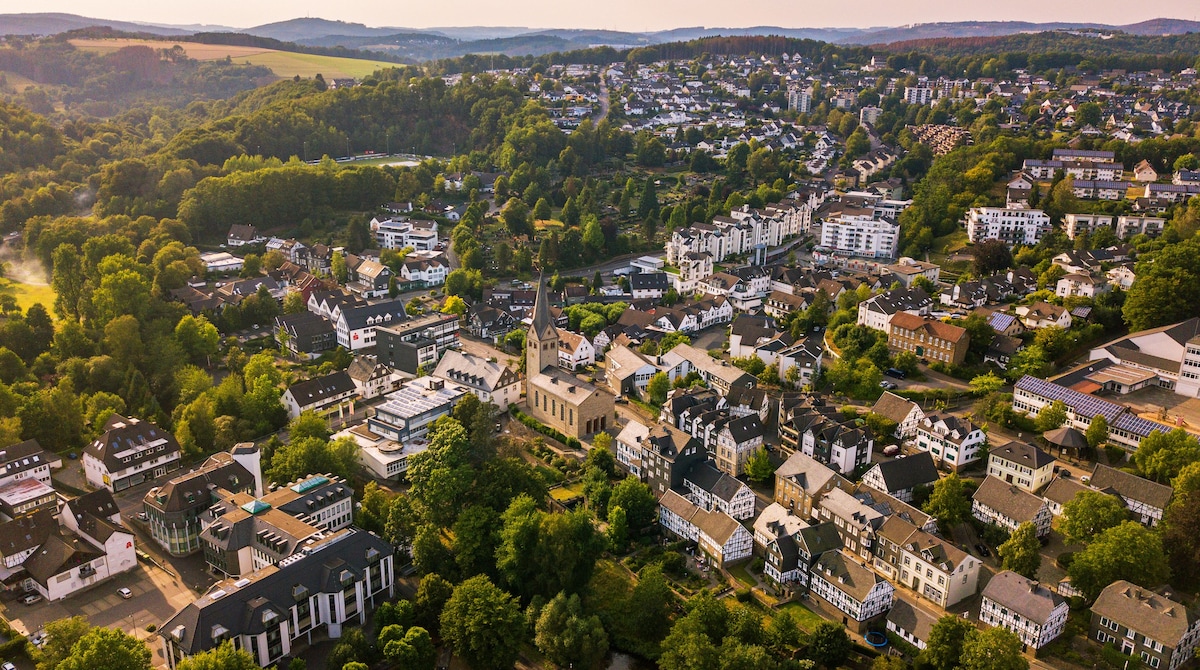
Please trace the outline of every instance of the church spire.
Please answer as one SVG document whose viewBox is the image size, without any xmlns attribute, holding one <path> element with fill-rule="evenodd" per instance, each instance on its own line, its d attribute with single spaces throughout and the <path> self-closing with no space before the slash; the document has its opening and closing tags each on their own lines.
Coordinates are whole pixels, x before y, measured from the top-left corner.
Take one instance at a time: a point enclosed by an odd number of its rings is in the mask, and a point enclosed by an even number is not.
<svg viewBox="0 0 1200 670">
<path fill-rule="evenodd" d="M 550 314 L 547 293 L 543 274 L 538 276 L 538 286 L 532 318 L 531 331 L 540 339 L 557 338 L 554 321 Z"/>
</svg>

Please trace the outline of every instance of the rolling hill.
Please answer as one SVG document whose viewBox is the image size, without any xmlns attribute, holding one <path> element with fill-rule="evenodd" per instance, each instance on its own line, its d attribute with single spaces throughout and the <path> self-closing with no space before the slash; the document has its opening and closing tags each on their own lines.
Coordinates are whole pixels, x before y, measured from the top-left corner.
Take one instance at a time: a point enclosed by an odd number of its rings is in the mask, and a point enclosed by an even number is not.
<svg viewBox="0 0 1200 670">
<path fill-rule="evenodd" d="M 51 35 L 89 27 L 107 27 L 117 31 L 137 33 L 137 32 L 168 36 L 178 36 L 191 34 L 200 30 L 233 30 L 223 26 L 171 26 L 93 18 L 63 13 L 23 13 L 0 15 L 0 34 L 19 35 Z"/>
</svg>

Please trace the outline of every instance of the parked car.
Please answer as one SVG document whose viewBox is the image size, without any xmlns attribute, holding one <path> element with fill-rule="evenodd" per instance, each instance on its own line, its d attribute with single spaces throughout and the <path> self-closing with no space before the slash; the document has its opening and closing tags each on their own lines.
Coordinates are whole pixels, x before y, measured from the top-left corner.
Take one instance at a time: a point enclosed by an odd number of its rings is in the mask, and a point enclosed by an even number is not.
<svg viewBox="0 0 1200 670">
<path fill-rule="evenodd" d="M 149 517 L 146 512 L 139 512 L 136 516 L 137 519 L 143 522 L 149 522 Z"/>
<path fill-rule="evenodd" d="M 42 595 L 35 593 L 31 593 L 26 595 L 21 598 L 21 602 L 26 605 L 31 605 L 38 602 L 42 599 Z"/>
<path fill-rule="evenodd" d="M 975 547 L 979 554 L 983 557 L 989 557 L 990 553 L 988 549 L 985 545 L 981 543 L 976 543 Z"/>
<path fill-rule="evenodd" d="M 4 662 L 3 665 L 0 665 L 0 670 L 17 670 L 16 666 L 10 662 Z"/>
<path fill-rule="evenodd" d="M 900 446 L 894 444 L 885 446 L 882 453 L 887 456 L 892 456 L 897 455 L 900 451 Z"/>
<path fill-rule="evenodd" d="M 128 588 L 122 588 L 118 589 L 118 594 L 124 599 L 129 599 L 133 597 L 133 592 Z"/>
<path fill-rule="evenodd" d="M 893 390 L 898 388 L 897 384 L 893 382 L 885 380 L 882 380 L 879 384 L 880 387 L 889 390 Z"/>
<path fill-rule="evenodd" d="M 892 367 L 885 370 L 884 374 L 891 377 L 898 379 L 906 379 L 906 372 L 900 369 Z"/>
</svg>

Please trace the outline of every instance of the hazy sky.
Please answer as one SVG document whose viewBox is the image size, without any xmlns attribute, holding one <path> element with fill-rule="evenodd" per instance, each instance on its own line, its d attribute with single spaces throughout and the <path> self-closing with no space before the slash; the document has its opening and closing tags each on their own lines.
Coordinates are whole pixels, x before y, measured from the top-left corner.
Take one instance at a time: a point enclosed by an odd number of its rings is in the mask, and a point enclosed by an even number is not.
<svg viewBox="0 0 1200 670">
<path fill-rule="evenodd" d="M 1076 21 L 1122 24 L 1160 17 L 1200 20 L 1200 3 L 1195 0 L 1159 0 L 1135 3 L 1118 0 L 1015 0 L 982 3 L 963 0 L 856 0 L 848 3 L 835 0 L 559 0 L 342 0 L 334 3 L 327 0 L 37 0 L 0 0 L 0 13 L 41 12 L 64 12 L 102 18 L 173 24 L 205 23 L 244 27 L 305 16 L 342 20 L 374 26 L 426 27 L 435 26 L 513 26 L 612 29 L 638 31 L 690 26 L 744 27 L 768 24 L 787 27 L 889 26 L 942 21 L 983 20 Z"/>
</svg>

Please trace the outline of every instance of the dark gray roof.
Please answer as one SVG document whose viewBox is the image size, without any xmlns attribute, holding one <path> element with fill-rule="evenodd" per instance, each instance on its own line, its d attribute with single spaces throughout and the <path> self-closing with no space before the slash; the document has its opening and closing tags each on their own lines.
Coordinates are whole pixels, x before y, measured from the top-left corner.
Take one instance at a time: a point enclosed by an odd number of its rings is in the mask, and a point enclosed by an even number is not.
<svg viewBox="0 0 1200 670">
<path fill-rule="evenodd" d="M 879 470 L 885 484 L 887 492 L 903 491 L 921 485 L 931 484 L 937 481 L 939 477 L 937 469 L 930 452 L 920 452 L 911 456 L 878 463 L 875 467 Z"/>
<path fill-rule="evenodd" d="M 937 620 L 937 618 L 897 595 L 893 601 L 892 607 L 887 616 L 887 621 L 894 623 L 898 628 L 913 635 L 916 639 L 927 642 L 933 625 Z"/>
<path fill-rule="evenodd" d="M 339 371 L 325 376 L 297 383 L 288 388 L 289 392 L 301 408 L 317 403 L 326 398 L 332 397 L 355 390 L 354 381 L 346 371 Z"/>
<path fill-rule="evenodd" d="M 982 592 L 983 596 L 1033 622 L 1044 624 L 1050 617 L 1054 609 L 1065 602 L 1064 598 L 1037 582 L 1026 578 L 1012 571 L 1005 571 L 993 576 Z"/>
<path fill-rule="evenodd" d="M 1033 520 L 1045 502 L 1043 499 L 1027 491 L 993 476 L 988 476 L 979 487 L 973 496 L 973 500 L 990 508 L 1010 519 L 1019 523 Z"/>
<path fill-rule="evenodd" d="M 634 273 L 629 276 L 631 290 L 658 290 L 667 291 L 669 287 L 668 275 L 664 272 L 642 272 L 640 273 Z"/>
<path fill-rule="evenodd" d="M 52 511 L 47 509 L 40 509 L 30 514 L 21 516 L 11 521 L 0 523 L 0 556 L 6 557 L 15 555 L 43 544 L 50 535 L 58 532 L 59 526 Z"/>
<path fill-rule="evenodd" d="M 990 452 L 991 457 L 999 458 L 1036 470 L 1056 462 L 1055 458 L 1034 445 L 1023 442 L 1013 441 L 998 447 L 993 448 Z"/>
<path fill-rule="evenodd" d="M 391 545 L 367 531 L 349 530 L 337 539 L 318 546 L 308 553 L 278 566 L 271 566 L 257 573 L 250 583 L 240 587 L 231 582 L 223 582 L 207 594 L 188 604 L 160 627 L 163 634 L 172 636 L 186 654 L 191 655 L 217 646 L 212 637 L 213 628 L 219 624 L 233 635 L 260 633 L 264 630 L 261 613 L 268 609 L 283 617 L 297 601 L 297 596 L 304 597 L 324 593 L 336 593 L 342 590 L 340 580 L 344 570 L 358 580 L 369 563 L 393 553 Z M 217 588 L 224 593 L 215 599 Z"/>
<path fill-rule="evenodd" d="M 213 504 L 214 500 L 210 490 L 216 486 L 234 492 L 248 490 L 252 491 L 256 483 L 253 475 L 242 464 L 237 462 L 229 454 L 221 452 L 209 457 L 199 468 L 171 479 L 160 488 L 152 489 L 144 496 L 143 503 L 166 512 L 175 512 L 187 509 L 204 510 Z"/>
<path fill-rule="evenodd" d="M 1089 485 L 1102 491 L 1117 495 L 1124 499 L 1136 501 L 1158 509 L 1165 509 L 1170 501 L 1174 491 L 1170 486 L 1159 484 L 1132 474 L 1103 465 L 1098 464 L 1093 472 Z"/>
<path fill-rule="evenodd" d="M 66 506 L 70 513 L 74 515 L 78 521 L 83 515 L 88 514 L 101 518 L 108 518 L 114 515 L 118 515 L 120 511 L 111 492 L 107 489 L 99 489 L 67 501 Z"/>
<path fill-rule="evenodd" d="M 764 436 L 765 429 L 758 414 L 751 414 L 746 416 L 731 420 L 727 426 L 735 442 L 739 444 Z"/>
<path fill-rule="evenodd" d="M 21 472 L 34 469 L 42 465 L 47 465 L 51 457 L 45 452 L 36 439 L 30 439 L 7 447 L 0 451 L 0 463 L 3 467 L 5 476 L 11 476 Z"/>
<path fill-rule="evenodd" d="M 373 325 L 394 325 L 404 321 L 408 318 L 404 302 L 399 300 L 378 303 L 344 308 L 341 313 L 350 331 Z M 374 324 L 368 324 L 369 319 L 377 319 L 382 316 L 384 320 Z"/>
<path fill-rule="evenodd" d="M 709 461 L 695 463 L 685 474 L 684 478 L 700 488 L 726 501 L 732 501 L 738 492 L 747 487 L 740 481 L 720 471 Z"/>
<path fill-rule="evenodd" d="M 795 536 L 797 546 L 810 556 L 815 557 L 829 551 L 836 551 L 841 549 L 842 545 L 841 537 L 834 522 L 826 521 L 800 530 Z"/>
<path fill-rule="evenodd" d="M 180 448 L 174 436 L 150 422 L 122 416 L 114 413 L 105 424 L 103 434 L 85 448 L 84 452 L 103 462 L 109 473 L 136 466 L 142 462 L 159 458 L 172 453 L 178 454 Z M 120 453 L 128 453 L 129 462 L 123 462 Z M 159 446 L 149 447 L 157 442 Z"/>
<path fill-rule="evenodd" d="M 72 568 L 85 564 L 105 554 L 74 535 L 64 535 L 55 530 L 37 550 L 26 559 L 22 565 L 31 577 L 43 585 L 52 577 Z"/>
</svg>

